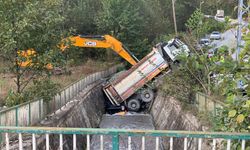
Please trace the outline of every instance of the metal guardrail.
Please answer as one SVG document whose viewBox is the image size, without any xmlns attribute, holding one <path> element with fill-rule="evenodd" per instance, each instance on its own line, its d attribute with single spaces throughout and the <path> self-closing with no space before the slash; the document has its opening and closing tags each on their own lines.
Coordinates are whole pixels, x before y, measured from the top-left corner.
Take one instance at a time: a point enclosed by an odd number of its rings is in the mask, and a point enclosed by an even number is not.
<svg viewBox="0 0 250 150">
<path fill-rule="evenodd" d="M 47 115 L 54 112 L 64 106 L 75 96 L 81 91 L 89 85 L 102 78 L 104 78 L 116 72 L 117 68 L 118 67 L 122 65 L 117 65 L 113 67 L 104 71 L 95 73 L 81 79 L 69 85 L 56 94 L 53 99 L 47 102 L 46 102 L 42 99 L 37 98 L 36 100 L 30 101 L 24 103 L 4 110 L 0 111 L 0 125 L 5 126 L 28 126 L 36 123 Z"/>
<path fill-rule="evenodd" d="M 225 105 L 223 102 L 216 100 L 205 94 L 200 92 L 198 92 L 197 91 L 196 96 L 195 104 L 199 111 L 211 112 L 215 115 L 217 112 L 216 113 L 217 108 L 221 108 L 225 107 L 226 103 Z"/>
<path fill-rule="evenodd" d="M 170 150 L 173 150 L 174 144 L 173 139 L 178 138 L 183 138 L 184 140 L 183 144 L 184 150 L 188 149 L 188 138 L 194 138 L 198 139 L 198 150 L 202 150 L 202 140 L 208 139 L 212 139 L 212 150 L 216 150 L 216 139 L 222 139 L 226 140 L 226 150 L 230 150 L 232 145 L 232 140 L 237 140 L 241 142 L 241 150 L 245 150 L 246 146 L 246 142 L 250 142 L 250 133 L 233 133 L 211 132 L 204 132 L 182 131 L 178 131 L 156 130 L 136 130 L 114 129 L 87 128 L 66 128 L 44 127 L 0 127 L 0 133 L 5 133 L 5 142 L 4 147 L 8 150 L 10 149 L 10 139 L 9 134 L 14 133 L 18 134 L 19 150 L 23 150 L 23 145 L 22 134 L 32 134 L 32 149 L 36 150 L 37 146 L 36 138 L 36 134 L 44 134 L 45 136 L 46 150 L 49 150 L 50 146 L 50 140 L 49 138 L 50 134 L 58 135 L 59 139 L 59 149 L 63 150 L 63 135 L 73 135 L 72 145 L 72 149 L 75 150 L 77 149 L 76 145 L 77 142 L 76 135 L 86 135 L 86 144 L 87 150 L 91 150 L 90 143 L 91 135 L 100 135 L 100 149 L 103 150 L 104 145 L 103 140 L 104 142 L 104 135 L 112 135 L 112 150 L 119 150 L 119 136 L 128 136 L 127 150 L 131 150 L 131 137 L 137 136 L 141 137 L 142 141 L 141 146 L 143 150 L 145 150 L 145 143 L 146 145 L 145 137 L 150 136 L 155 137 L 155 149 L 159 150 L 160 142 L 160 138 L 164 137 L 168 137 L 170 138 L 169 142 Z"/>
</svg>

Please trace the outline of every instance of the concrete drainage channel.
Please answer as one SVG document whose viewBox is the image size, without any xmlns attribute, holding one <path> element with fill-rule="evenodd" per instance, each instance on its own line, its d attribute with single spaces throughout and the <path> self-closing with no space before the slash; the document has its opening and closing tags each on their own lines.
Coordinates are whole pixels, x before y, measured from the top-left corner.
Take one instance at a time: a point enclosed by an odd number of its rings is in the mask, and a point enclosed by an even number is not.
<svg viewBox="0 0 250 150">
<path fill-rule="evenodd" d="M 183 112 L 180 103 L 172 98 L 166 96 L 162 93 L 158 92 L 149 114 L 137 113 L 131 113 L 129 112 L 125 115 L 111 115 L 105 114 L 105 103 L 104 105 L 105 98 L 102 90 L 102 86 L 103 81 L 99 80 L 82 91 L 64 107 L 49 116 L 38 124 L 35 126 L 62 127 L 94 128 L 106 128 L 129 129 L 146 129 L 153 130 L 151 129 L 172 130 L 200 130 L 200 125 L 195 117 L 189 113 Z M 50 149 L 58 149 L 59 145 L 59 139 L 58 135 L 49 134 Z M 72 135 L 65 135 L 63 138 L 63 145 L 64 149 L 72 149 L 72 143 L 73 139 Z M 155 138 L 151 137 L 145 137 L 145 149 L 150 150 L 155 148 Z M 132 149 L 141 149 L 142 141 L 140 137 L 132 137 L 131 139 Z M 86 149 L 86 136 L 77 136 L 77 149 Z M 91 136 L 91 150 L 99 149 L 100 137 L 96 136 Z M 31 135 L 23 135 L 24 149 L 31 149 L 32 143 Z M 45 135 L 36 135 L 38 149 L 45 149 Z M 108 136 L 104 136 L 104 150 L 112 149 L 112 138 Z M 120 150 L 127 149 L 128 143 L 128 137 L 120 137 Z M 168 143 L 169 139 L 160 139 L 160 149 L 168 149 L 169 147 Z M 183 149 L 183 140 L 174 140 L 174 145 L 178 145 L 173 149 Z M 18 142 L 17 137 L 12 139 L 11 145 L 12 145 L 11 149 L 18 149 Z M 190 140 L 188 145 L 189 149 L 194 149 L 198 141 Z"/>
<path fill-rule="evenodd" d="M 136 113 L 134 114 L 129 113 L 123 116 L 119 115 L 109 115 L 107 114 L 103 115 L 102 120 L 99 127 L 102 128 L 124 129 L 129 129 L 154 130 L 155 128 L 153 124 L 152 116 L 148 114 L 138 114 Z M 140 137 L 131 137 L 131 149 L 133 150 L 137 150 L 142 149 L 141 144 L 142 146 L 142 138 Z M 112 150 L 112 136 L 103 136 L 103 146 L 104 150 Z M 100 136 L 94 135 L 91 140 L 91 150 L 95 150 L 100 149 Z M 122 150 L 127 150 L 128 148 L 128 136 L 120 136 L 119 139 L 119 149 Z M 155 149 L 155 137 L 146 137 L 145 139 L 146 143 L 145 146 L 147 150 L 151 150 Z"/>
</svg>

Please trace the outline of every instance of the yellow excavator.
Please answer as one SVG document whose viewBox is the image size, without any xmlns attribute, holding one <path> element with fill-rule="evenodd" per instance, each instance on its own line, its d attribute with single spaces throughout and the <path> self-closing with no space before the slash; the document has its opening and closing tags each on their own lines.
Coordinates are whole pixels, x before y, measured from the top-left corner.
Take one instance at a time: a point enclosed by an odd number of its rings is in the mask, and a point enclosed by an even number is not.
<svg viewBox="0 0 250 150">
<path fill-rule="evenodd" d="M 78 47 L 91 48 L 106 48 L 111 49 L 128 62 L 133 66 L 134 65 L 139 61 L 133 53 L 123 45 L 120 41 L 113 37 L 109 35 L 78 35 L 76 36 L 71 36 L 67 38 L 62 40 L 63 42 L 61 43 L 64 43 L 68 41 L 72 44 L 71 45 Z M 26 58 L 25 61 L 22 61 L 19 63 L 20 67 L 27 67 L 32 65 L 32 60 L 28 58 L 35 55 L 36 55 L 36 51 L 33 49 L 28 49 L 30 50 L 22 51 L 18 51 L 18 55 L 23 57 Z M 64 44 L 60 44 L 59 46 L 62 51 L 66 51 L 64 50 L 69 47 Z M 46 65 L 47 69 L 51 69 L 54 67 L 50 64 Z"/>
</svg>

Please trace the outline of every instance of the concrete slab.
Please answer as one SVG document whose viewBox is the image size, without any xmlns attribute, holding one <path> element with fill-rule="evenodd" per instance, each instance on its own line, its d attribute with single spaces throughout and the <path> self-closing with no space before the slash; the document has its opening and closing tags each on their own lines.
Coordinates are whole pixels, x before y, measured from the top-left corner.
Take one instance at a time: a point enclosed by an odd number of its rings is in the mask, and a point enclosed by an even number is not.
<svg viewBox="0 0 250 150">
<path fill-rule="evenodd" d="M 130 113 L 128 113 L 124 115 L 109 115 L 107 114 L 103 115 L 102 120 L 99 126 L 101 128 L 107 128 L 124 129 L 143 129 L 154 130 L 155 128 L 153 122 L 152 116 L 148 114 Z"/>
<path fill-rule="evenodd" d="M 100 124 L 100 128 L 124 129 L 138 129 L 153 130 L 155 129 L 153 121 L 152 116 L 148 114 L 128 113 L 127 114 L 122 116 L 120 115 L 106 115 L 108 114 L 103 115 L 102 120 Z M 142 137 L 131 137 L 131 146 L 132 150 L 136 150 L 141 149 L 142 143 Z M 146 150 L 150 150 L 155 149 L 155 144 L 156 142 L 155 137 L 151 137 L 147 136 L 146 138 L 145 136 L 145 148 Z M 128 136 L 120 136 L 119 139 L 119 149 L 122 150 L 127 150 L 128 148 Z M 97 136 L 92 136 L 91 141 L 91 150 L 101 149 L 100 148 L 100 137 L 99 135 Z M 112 136 L 103 136 L 104 150 L 112 150 Z M 159 149 L 161 149 L 160 146 Z"/>
</svg>

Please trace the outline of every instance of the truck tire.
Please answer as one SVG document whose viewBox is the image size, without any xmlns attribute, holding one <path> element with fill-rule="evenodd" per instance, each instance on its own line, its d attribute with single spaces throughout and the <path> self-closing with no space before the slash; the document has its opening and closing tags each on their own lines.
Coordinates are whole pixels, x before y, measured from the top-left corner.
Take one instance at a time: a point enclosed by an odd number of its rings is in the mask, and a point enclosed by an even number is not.
<svg viewBox="0 0 250 150">
<path fill-rule="evenodd" d="M 140 97 L 142 101 L 147 103 L 153 100 L 154 98 L 154 93 L 152 89 L 148 88 L 144 89 L 140 92 Z"/>
<path fill-rule="evenodd" d="M 128 100 L 127 105 L 128 110 L 137 112 L 137 110 L 138 112 L 141 106 L 141 104 L 139 100 L 137 99 L 131 98 L 133 99 Z"/>
</svg>

